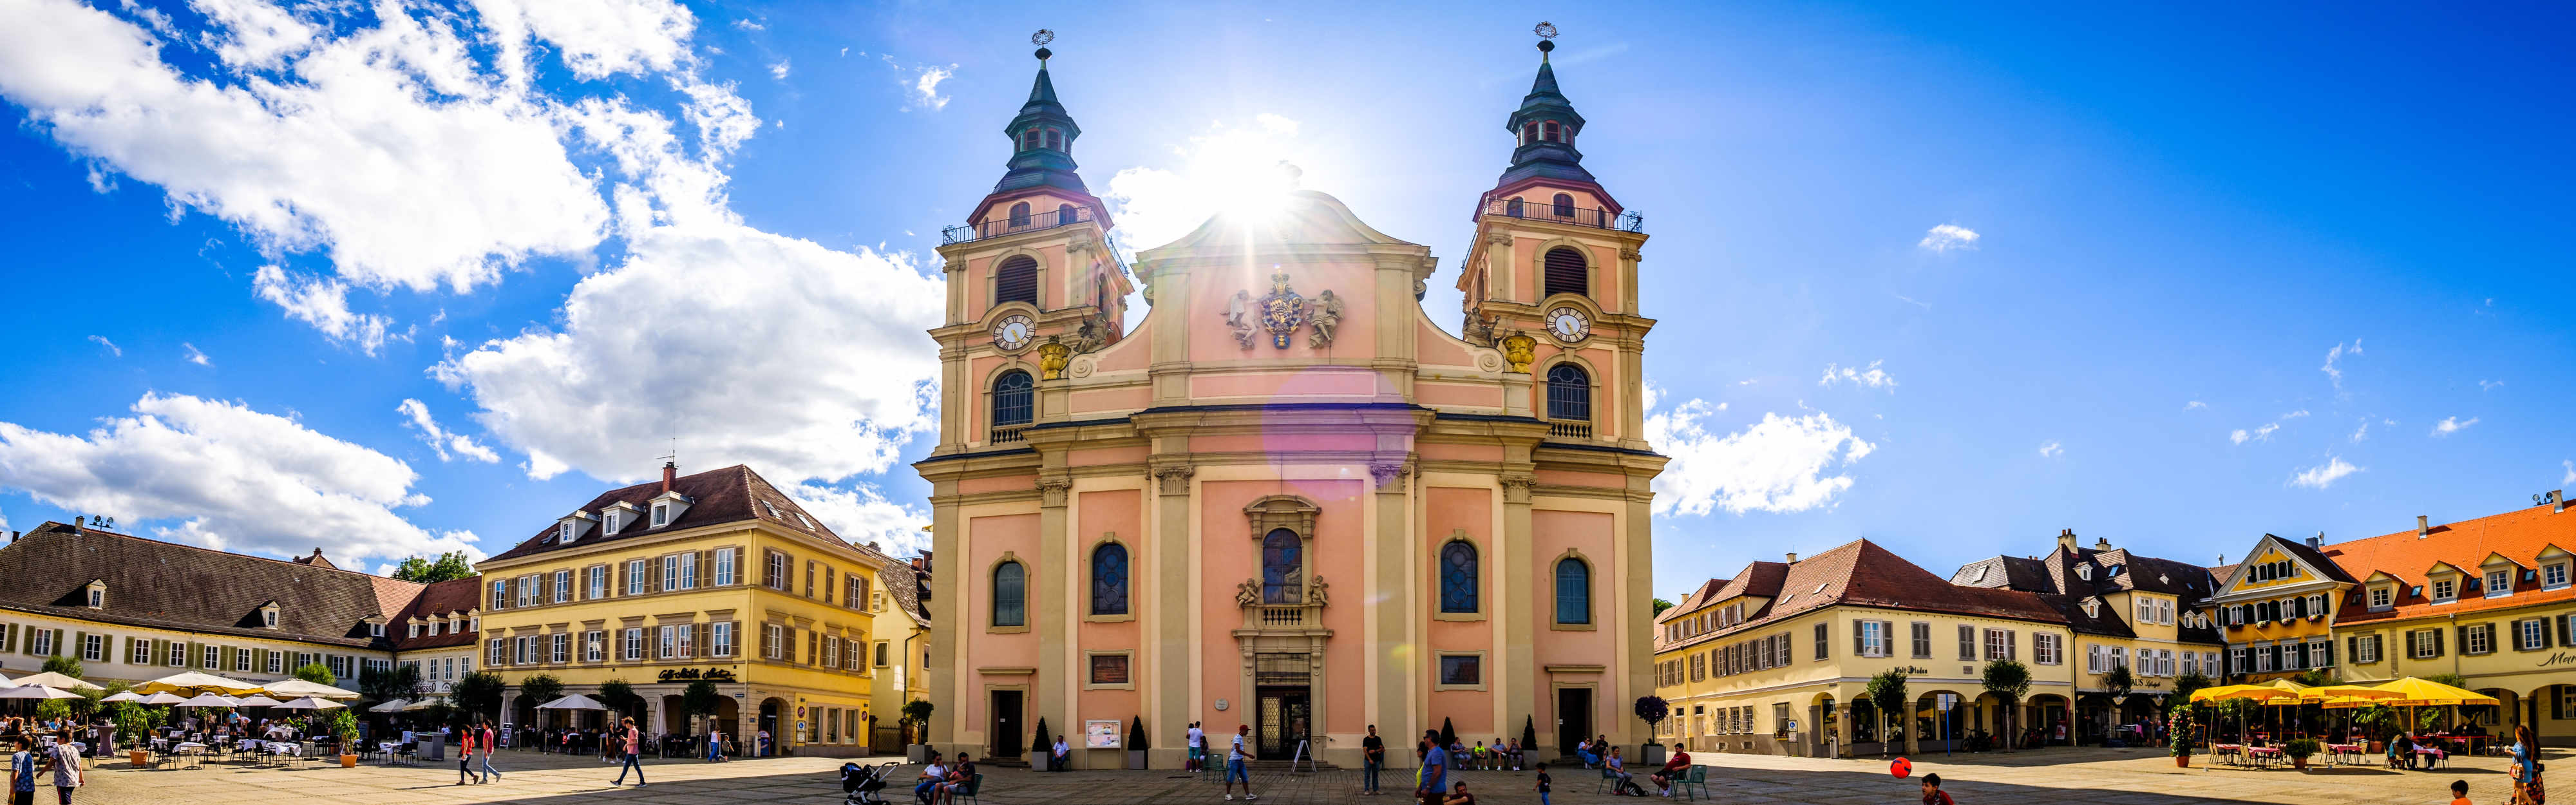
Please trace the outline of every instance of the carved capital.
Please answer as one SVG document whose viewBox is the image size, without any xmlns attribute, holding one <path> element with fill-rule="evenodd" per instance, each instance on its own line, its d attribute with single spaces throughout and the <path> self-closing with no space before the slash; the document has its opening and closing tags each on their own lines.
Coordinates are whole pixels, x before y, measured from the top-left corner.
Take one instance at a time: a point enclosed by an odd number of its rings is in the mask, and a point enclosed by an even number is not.
<svg viewBox="0 0 2576 805">
<path fill-rule="evenodd" d="M 1069 491 L 1073 484 L 1070 477 L 1046 476 L 1038 479 L 1037 486 L 1042 496 L 1042 507 L 1061 507 L 1066 505 Z"/>
<path fill-rule="evenodd" d="M 1499 232 L 1493 232 L 1487 234 L 1484 240 L 1485 244 L 1491 246 L 1508 246 L 1512 241 L 1512 236 L 1507 233 Z"/>
<path fill-rule="evenodd" d="M 1157 479 L 1161 493 L 1171 495 L 1184 495 L 1189 492 L 1191 479 L 1195 471 L 1192 465 L 1171 465 L 1154 468 L 1153 473 Z"/>
<path fill-rule="evenodd" d="M 1625 260 L 1632 262 L 1637 262 L 1642 260 L 1642 255 L 1639 250 L 1632 248 L 1624 248 L 1621 252 L 1620 257 Z"/>
<path fill-rule="evenodd" d="M 1400 461 L 1371 463 L 1370 472 L 1381 490 L 1400 490 L 1413 471 L 1413 467 L 1408 463 Z"/>
<path fill-rule="evenodd" d="M 1531 490 L 1535 483 L 1534 475 L 1513 473 L 1501 475 L 1499 479 L 1505 494 L 1505 502 L 1510 503 L 1526 504 L 1530 502 Z"/>
</svg>

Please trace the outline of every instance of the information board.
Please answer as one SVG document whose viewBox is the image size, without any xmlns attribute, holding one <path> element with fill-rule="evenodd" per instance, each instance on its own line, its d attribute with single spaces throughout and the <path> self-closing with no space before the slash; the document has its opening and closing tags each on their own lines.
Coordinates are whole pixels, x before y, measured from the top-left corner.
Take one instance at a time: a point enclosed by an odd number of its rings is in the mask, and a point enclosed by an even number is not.
<svg viewBox="0 0 2576 805">
<path fill-rule="evenodd" d="M 1087 720 L 1085 724 L 1085 747 L 1092 749 L 1117 749 L 1123 746 L 1121 731 L 1122 722 L 1115 720 Z"/>
</svg>

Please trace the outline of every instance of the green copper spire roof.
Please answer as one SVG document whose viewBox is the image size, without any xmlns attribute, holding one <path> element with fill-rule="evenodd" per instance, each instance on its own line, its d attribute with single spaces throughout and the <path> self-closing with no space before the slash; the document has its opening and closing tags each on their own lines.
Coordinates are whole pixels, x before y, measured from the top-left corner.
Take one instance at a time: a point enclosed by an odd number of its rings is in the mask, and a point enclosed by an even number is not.
<svg viewBox="0 0 2576 805">
<path fill-rule="evenodd" d="M 995 193 L 1040 186 L 1051 186 L 1087 193 L 1087 189 L 1076 171 L 1078 166 L 1070 155 L 1070 147 L 1081 131 L 1059 101 L 1046 66 L 1052 52 L 1041 47 L 1035 54 L 1040 63 L 1028 100 L 1006 127 L 1005 134 L 1014 143 L 1015 153 L 1007 165 L 1010 169 L 995 187 Z"/>
<path fill-rule="evenodd" d="M 1561 92 L 1547 54 L 1554 49 L 1553 42 L 1542 40 L 1538 46 L 1543 58 L 1532 87 L 1520 107 L 1508 119 L 1506 128 L 1521 143 L 1514 151 L 1511 165 L 1498 180 L 1498 186 L 1536 177 L 1595 183 L 1594 177 L 1580 165 L 1581 155 L 1571 144 L 1586 123 Z M 1555 135 L 1549 134 L 1550 123 L 1555 124 Z"/>
</svg>

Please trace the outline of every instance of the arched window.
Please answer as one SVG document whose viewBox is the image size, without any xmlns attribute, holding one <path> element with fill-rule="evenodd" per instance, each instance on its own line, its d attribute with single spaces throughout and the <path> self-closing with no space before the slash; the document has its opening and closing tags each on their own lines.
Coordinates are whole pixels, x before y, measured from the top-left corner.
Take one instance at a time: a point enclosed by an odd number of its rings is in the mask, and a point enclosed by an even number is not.
<svg viewBox="0 0 2576 805">
<path fill-rule="evenodd" d="M 1046 129 L 1044 141 L 1046 149 L 1063 150 L 1063 141 L 1061 131 L 1054 129 Z"/>
<path fill-rule="evenodd" d="M 1569 362 L 1558 364 L 1549 370 L 1547 376 L 1547 418 L 1553 420 L 1587 422 L 1591 420 L 1591 388 L 1588 375 L 1579 365 Z"/>
<path fill-rule="evenodd" d="M 1061 204 L 1057 211 L 1058 216 L 1056 225 L 1069 225 L 1078 222 L 1078 214 L 1076 208 L 1069 204 Z"/>
<path fill-rule="evenodd" d="M 1553 209 L 1554 215 L 1560 218 L 1571 218 L 1574 214 L 1575 210 L 1573 197 L 1564 193 L 1557 193 L 1553 198 Z"/>
<path fill-rule="evenodd" d="M 1508 201 L 1506 207 L 1506 214 L 1511 217 L 1517 218 L 1523 216 L 1524 206 L 1524 200 L 1518 197 L 1515 197 Z"/>
<path fill-rule="evenodd" d="M 1027 226 L 1031 220 L 1031 208 L 1029 204 L 1024 202 L 1014 204 L 1009 213 L 1009 226 L 1014 227 Z"/>
<path fill-rule="evenodd" d="M 1009 427 L 1029 424 L 1033 419 L 1033 380 L 1028 372 L 1015 369 L 998 376 L 993 383 L 991 403 L 992 424 L 996 427 Z"/>
<path fill-rule="evenodd" d="M 1570 557 L 1558 561 L 1555 571 L 1556 622 L 1562 624 L 1592 624 L 1590 608 L 1591 589 L 1588 566 L 1578 559 Z"/>
<path fill-rule="evenodd" d="M 1559 246 L 1548 251 L 1543 258 L 1544 295 L 1569 293 L 1588 296 L 1589 289 L 1588 262 L 1579 250 L 1568 247 Z M 1563 202 L 1564 215 L 1571 215 L 1570 198 L 1560 196 Z"/>
<path fill-rule="evenodd" d="M 992 625 L 998 627 L 1023 627 L 1027 625 L 1026 612 L 1025 568 L 1017 561 L 1006 561 L 997 566 L 993 573 L 992 606 Z"/>
<path fill-rule="evenodd" d="M 1016 255 L 1002 261 L 996 270 L 994 304 L 1014 302 L 1038 303 L 1038 265 L 1035 259 L 1026 255 Z M 1026 204 L 1014 208 L 1014 225 L 1025 225 L 1028 217 Z"/>
<path fill-rule="evenodd" d="M 1091 615 L 1125 615 L 1129 613 L 1128 554 L 1124 546 L 1114 542 L 1104 544 L 1095 549 L 1092 559 Z"/>
<path fill-rule="evenodd" d="M 1533 121 L 1523 124 L 1520 145 L 1527 145 L 1538 141 L 1539 135 L 1539 124 Z"/>
<path fill-rule="evenodd" d="M 1302 604 L 1303 591 L 1302 578 L 1302 548 L 1300 538 L 1293 530 L 1278 527 L 1265 535 L 1262 546 L 1263 602 L 1270 604 Z"/>
<path fill-rule="evenodd" d="M 1041 134 L 1038 129 L 1033 128 L 1024 132 L 1021 138 L 1021 144 L 1022 150 L 1029 150 L 1039 147 Z"/>
<path fill-rule="evenodd" d="M 1563 142 L 1562 130 L 1559 121 L 1545 121 L 1542 138 L 1549 141 Z"/>
<path fill-rule="evenodd" d="M 1478 557 L 1476 547 L 1466 540 L 1454 540 L 1444 546 L 1439 557 L 1440 577 L 1440 611 L 1444 613 L 1479 613 Z"/>
</svg>

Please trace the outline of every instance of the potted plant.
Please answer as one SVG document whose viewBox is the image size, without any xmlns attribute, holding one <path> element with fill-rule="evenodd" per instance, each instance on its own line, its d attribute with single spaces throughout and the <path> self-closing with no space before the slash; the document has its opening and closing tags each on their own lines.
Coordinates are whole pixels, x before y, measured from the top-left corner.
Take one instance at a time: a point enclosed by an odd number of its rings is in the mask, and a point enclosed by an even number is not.
<svg viewBox="0 0 2576 805">
<path fill-rule="evenodd" d="M 2311 738 L 2298 738 L 2286 742 L 2282 748 L 2283 753 L 2293 759 L 2295 769 L 2303 770 L 2307 768 L 2307 759 L 2321 751 L 2319 742 Z"/>
<path fill-rule="evenodd" d="M 1141 721 L 1141 716 L 1136 716 L 1132 722 L 1129 734 L 1126 739 L 1126 768 L 1130 770 L 1146 770 L 1148 745 L 1144 726 Z"/>
<path fill-rule="evenodd" d="M 2172 708 L 2169 734 L 2170 752 L 2178 768 L 2189 768 L 2195 724 L 2191 706 L 2187 703 L 2177 705 Z"/>
<path fill-rule="evenodd" d="M 926 763 L 929 750 L 928 725 L 935 708 L 931 702 L 921 699 L 914 699 L 905 703 L 901 709 L 902 719 L 915 730 L 916 740 L 907 745 L 907 762 L 915 764 Z"/>
<path fill-rule="evenodd" d="M 1648 741 L 1642 745 L 1638 764 L 1645 766 L 1659 766 L 1665 762 L 1665 747 L 1654 738 L 1656 726 L 1671 715 L 1668 702 L 1660 697 L 1649 695 L 1638 698 L 1635 703 L 1635 714 L 1648 724 Z M 1444 719 L 1444 737 L 1447 733 L 1447 724 Z"/>
<path fill-rule="evenodd" d="M 1031 770 L 1038 772 L 1053 771 L 1052 741 L 1047 720 L 1041 716 L 1035 723 L 1035 732 L 1030 745 L 1029 753 Z"/>
<path fill-rule="evenodd" d="M 339 763 L 344 768 L 355 768 L 360 756 L 354 752 L 358 744 L 358 723 L 356 717 L 346 708 L 331 710 L 320 719 L 324 730 L 337 738 Z"/>
<path fill-rule="evenodd" d="M 2366 752 L 2377 756 L 2385 751 L 2386 742 L 2379 737 L 2384 734 L 2381 726 L 2393 720 L 2395 713 L 2394 709 L 2381 705 L 2371 705 L 2356 710 L 2351 717 L 2352 722 L 2373 737 L 2367 743 Z"/>
</svg>

